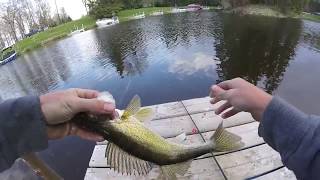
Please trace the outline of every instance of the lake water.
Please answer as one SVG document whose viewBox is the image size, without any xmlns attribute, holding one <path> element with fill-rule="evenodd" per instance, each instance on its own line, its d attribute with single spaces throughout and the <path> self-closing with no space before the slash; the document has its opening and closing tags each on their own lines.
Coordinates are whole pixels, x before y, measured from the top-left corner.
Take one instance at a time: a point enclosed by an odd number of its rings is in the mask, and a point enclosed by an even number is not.
<svg viewBox="0 0 320 180">
<path fill-rule="evenodd" d="M 64 89 L 74 87 L 95 89 L 101 91 L 110 91 L 116 99 L 118 108 L 124 108 L 133 95 L 138 93 L 141 97 L 143 105 L 149 105 L 200 97 L 207 96 L 211 85 L 224 80 L 236 77 L 242 77 L 271 93 L 278 95 L 308 113 L 320 114 L 320 24 L 307 21 L 292 19 L 280 19 L 250 16 L 239 16 L 210 11 L 198 13 L 184 13 L 154 17 L 122 23 L 112 27 L 92 30 L 49 44 L 45 47 L 22 56 L 13 62 L 0 67 L 0 97 L 5 99 L 33 94 L 37 95 L 59 89 Z M 50 142 L 50 148 L 40 153 L 47 163 L 66 179 L 79 179 L 83 178 L 93 149 L 94 143 L 82 140 L 76 137 L 69 137 L 62 140 Z"/>
</svg>

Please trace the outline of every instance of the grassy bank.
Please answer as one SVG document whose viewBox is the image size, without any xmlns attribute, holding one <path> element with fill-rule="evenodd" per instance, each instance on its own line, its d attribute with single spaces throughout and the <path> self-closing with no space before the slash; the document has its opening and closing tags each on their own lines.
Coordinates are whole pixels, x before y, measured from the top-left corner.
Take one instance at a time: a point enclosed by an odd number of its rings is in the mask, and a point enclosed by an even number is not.
<svg viewBox="0 0 320 180">
<path fill-rule="evenodd" d="M 233 9 L 228 11 L 228 12 L 240 14 L 245 15 L 258 15 L 265 16 L 276 17 L 283 18 L 281 17 L 286 17 L 286 15 L 282 14 L 279 10 L 275 8 L 270 6 L 260 5 L 247 5 L 249 6 L 244 6 Z"/>
<path fill-rule="evenodd" d="M 311 21 L 320 22 L 320 16 L 318 15 L 316 15 L 308 13 L 302 13 L 299 17 L 303 19 L 310 20 Z"/>
<path fill-rule="evenodd" d="M 23 53 L 34 49 L 40 47 L 46 43 L 54 40 L 62 38 L 67 36 L 74 27 L 79 27 L 80 29 L 82 25 L 82 23 L 85 28 L 85 29 L 89 29 L 95 27 L 95 20 L 92 18 L 87 16 L 80 19 L 57 26 L 36 34 L 32 36 L 22 40 L 16 43 L 15 48 L 18 53 L 19 54 L 23 54 Z"/>
<path fill-rule="evenodd" d="M 287 14 L 284 14 L 279 11 L 279 9 L 270 6 L 260 5 L 247 5 L 249 6 L 239 7 L 228 11 L 228 12 L 241 14 L 258 15 L 275 17 L 282 18 L 286 17 L 297 18 L 314 21 L 316 22 L 320 22 L 320 16 L 308 13 L 297 14 L 292 12 Z"/>
<path fill-rule="evenodd" d="M 41 32 L 30 37 L 22 40 L 16 43 L 15 48 L 18 54 L 22 54 L 26 52 L 42 46 L 48 42 L 66 37 L 75 26 L 81 28 L 82 24 L 86 29 L 90 29 L 95 27 L 95 19 L 87 16 L 80 19 L 57 26 L 53 28 L 49 28 L 48 30 Z M 277 9 L 269 6 L 255 5 L 251 5 L 250 6 L 240 7 L 226 12 L 229 12 L 243 14 L 259 15 L 277 17 L 292 17 L 310 20 L 320 22 L 320 16 L 315 15 L 306 13 L 299 15 L 293 15 L 295 14 L 287 15 L 283 14 Z M 133 15 L 144 12 L 147 17 L 152 13 L 156 11 L 162 10 L 165 14 L 170 12 L 173 9 L 170 7 L 151 7 L 149 8 L 145 8 L 125 10 L 121 11 L 117 14 L 119 18 L 120 22 L 128 21 Z"/>
<path fill-rule="evenodd" d="M 150 16 L 153 12 L 162 10 L 164 13 L 165 14 L 169 13 L 172 9 L 172 7 L 152 7 L 148 8 L 132 9 L 120 11 L 117 15 L 118 15 L 120 22 L 127 21 L 131 19 L 129 18 L 136 14 L 138 14 L 144 12 L 146 16 Z"/>
<path fill-rule="evenodd" d="M 77 27 L 82 28 L 82 23 L 86 30 L 89 29 L 96 27 L 95 22 L 96 21 L 94 18 L 87 16 L 83 17 L 83 18 L 54 27 L 34 35 L 28 38 L 22 40 L 16 43 L 15 48 L 18 53 L 18 54 L 22 54 L 31 50 L 38 48 L 51 41 L 63 38 L 67 36 L 74 27 Z M 128 21 L 132 15 L 133 16 L 135 14 L 144 12 L 146 16 L 148 16 L 152 13 L 156 11 L 162 10 L 165 13 L 169 13 L 169 11 L 173 8 L 169 7 L 153 7 L 149 8 L 142 8 L 138 9 L 124 10 L 119 12 L 118 15 L 120 22 Z"/>
</svg>

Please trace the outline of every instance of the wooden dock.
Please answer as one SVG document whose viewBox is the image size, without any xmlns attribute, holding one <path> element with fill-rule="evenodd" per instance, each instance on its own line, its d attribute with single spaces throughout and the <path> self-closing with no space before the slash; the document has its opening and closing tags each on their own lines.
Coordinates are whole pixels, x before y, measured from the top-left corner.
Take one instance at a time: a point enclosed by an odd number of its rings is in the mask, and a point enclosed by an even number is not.
<svg viewBox="0 0 320 180">
<path fill-rule="evenodd" d="M 244 179 L 271 180 L 276 179 L 291 180 L 296 179 L 294 173 L 283 166 L 279 154 L 266 144 L 258 135 L 258 122 L 255 122 L 249 113 L 241 113 L 233 117 L 224 120 L 224 125 L 229 131 L 241 136 L 245 146 L 241 149 L 232 152 L 216 153 L 210 153 L 194 159 L 188 171 L 183 177 L 179 177 L 179 179 L 196 179 L 233 180 Z M 200 98 L 162 104 L 158 105 L 150 106 L 155 110 L 156 114 L 153 120 L 146 123 L 149 128 L 158 133 L 164 137 L 169 139 L 185 132 L 188 134 L 186 143 L 195 143 L 207 141 L 214 132 L 218 125 L 223 119 L 216 115 L 213 110 L 220 105 L 212 106 L 209 102 L 209 97 Z M 145 179 L 156 179 L 160 172 L 159 168 L 155 168 L 146 176 L 129 176 L 118 174 L 108 167 L 105 156 L 106 142 L 96 144 L 85 177 L 86 180 L 113 179 L 134 179 L 138 180 Z"/>
</svg>

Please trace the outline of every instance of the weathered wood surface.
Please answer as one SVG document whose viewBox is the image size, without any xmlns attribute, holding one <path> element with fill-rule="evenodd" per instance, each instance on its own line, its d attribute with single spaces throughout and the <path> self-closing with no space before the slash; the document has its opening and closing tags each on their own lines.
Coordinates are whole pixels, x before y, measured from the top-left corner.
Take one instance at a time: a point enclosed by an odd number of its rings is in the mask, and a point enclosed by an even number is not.
<svg viewBox="0 0 320 180">
<path fill-rule="evenodd" d="M 282 180 L 296 180 L 296 178 L 292 171 L 291 171 L 285 167 L 282 168 L 273 172 L 271 172 L 267 174 L 256 178 L 256 180 L 273 180 L 277 179 Z"/>
<path fill-rule="evenodd" d="M 240 151 L 219 156 L 216 156 L 216 158 L 226 175 L 228 179 L 243 179 L 257 175 L 262 173 L 282 166 L 282 163 L 279 154 L 266 144 L 261 145 L 247 149 Z"/>
<path fill-rule="evenodd" d="M 178 176 L 178 179 L 207 179 L 210 180 L 213 176 L 215 180 L 222 180 L 224 179 L 222 174 L 219 168 L 216 163 L 215 163 L 213 158 L 205 158 L 207 159 L 193 160 L 188 171 L 185 175 L 181 176 Z M 85 179 L 89 180 L 96 179 L 132 179 L 136 180 L 151 179 L 158 179 L 159 173 L 160 173 L 160 169 L 156 167 L 146 176 L 124 176 L 113 171 L 112 169 L 108 168 L 88 168 L 87 171 Z"/>
<path fill-rule="evenodd" d="M 250 114 L 246 113 L 241 113 L 233 117 L 224 120 L 224 126 L 227 130 L 240 136 L 245 144 L 244 148 L 231 152 L 215 152 L 204 155 L 193 160 L 187 174 L 178 179 L 225 179 L 223 172 L 227 179 L 243 179 L 252 177 L 258 175 L 258 179 L 291 179 L 295 179 L 294 175 L 291 171 L 284 168 L 278 170 L 274 170 L 282 166 L 280 155 L 264 143 L 263 139 L 258 136 L 258 123 L 254 121 Z M 152 120 L 145 123 L 147 127 L 171 141 L 176 136 L 184 132 L 187 134 L 187 139 L 183 143 L 187 144 L 202 143 L 210 138 L 222 120 L 223 119 L 213 112 L 219 105 L 212 106 L 209 102 L 210 98 L 200 98 L 151 106 L 155 111 L 155 116 Z M 106 142 L 101 142 L 96 145 L 89 163 L 89 167 L 86 174 L 85 179 L 157 179 L 160 172 L 160 168 L 154 168 L 146 177 L 136 176 L 129 176 L 118 174 L 108 167 L 105 156 Z M 259 176 L 268 171 L 272 172 Z M 213 155 L 214 155 L 219 165 L 215 161 Z"/>
</svg>

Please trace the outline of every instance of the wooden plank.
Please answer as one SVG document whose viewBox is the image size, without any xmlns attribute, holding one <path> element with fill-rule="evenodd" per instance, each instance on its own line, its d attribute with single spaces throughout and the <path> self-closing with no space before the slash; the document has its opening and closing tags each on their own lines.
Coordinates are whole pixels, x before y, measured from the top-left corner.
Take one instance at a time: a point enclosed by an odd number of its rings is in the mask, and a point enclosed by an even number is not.
<svg viewBox="0 0 320 180">
<path fill-rule="evenodd" d="M 258 122 L 255 122 L 243 125 L 229 128 L 227 128 L 227 130 L 236 134 L 240 136 L 245 144 L 245 148 L 259 144 L 263 143 L 264 142 L 262 138 L 260 138 L 257 134 Z M 89 163 L 89 167 L 108 167 L 107 165 L 107 161 L 104 156 L 105 156 L 105 153 L 106 145 L 96 145 Z M 192 144 L 203 143 L 203 140 L 200 134 L 191 134 L 193 135 L 188 135 L 186 139 L 183 143 L 184 144 Z M 203 137 L 207 140 L 211 137 L 214 132 L 215 131 L 209 131 L 211 132 L 202 133 Z M 197 158 L 196 159 L 213 156 L 209 153 L 204 155 Z M 171 141 L 175 138 L 168 138 L 169 141 Z M 221 154 L 221 152 L 215 152 L 214 154 Z"/>
<path fill-rule="evenodd" d="M 259 177 L 257 178 L 254 179 L 256 180 L 273 180 L 277 179 L 286 180 L 295 180 L 297 179 L 293 172 L 285 167 L 284 167 L 280 169 L 275 171 Z"/>
<path fill-rule="evenodd" d="M 89 163 L 89 167 L 109 167 L 109 165 L 107 163 L 107 158 L 105 156 L 105 152 L 107 145 L 105 144 L 101 144 L 103 145 L 96 145 L 94 149 L 91 157 Z"/>
<path fill-rule="evenodd" d="M 259 123 L 257 122 L 254 122 L 250 123 L 242 125 L 229 128 L 227 128 L 228 131 L 233 133 L 241 137 L 244 144 L 244 147 L 236 150 L 245 149 L 254 146 L 264 143 L 264 142 L 263 138 L 259 137 L 258 134 L 258 129 Z M 208 132 L 202 133 L 203 138 L 204 136 L 205 141 L 209 141 L 211 136 L 213 135 L 215 131 L 210 131 Z M 209 157 L 213 155 L 210 153 L 203 155 L 198 158 Z M 213 152 L 214 155 L 223 154 L 227 152 L 225 152 Z"/>
<path fill-rule="evenodd" d="M 219 156 L 216 156 L 216 158 L 223 170 L 228 179 L 242 179 L 254 176 L 277 168 L 282 166 L 280 155 L 269 146 L 266 144 L 262 145 L 243 150 Z"/>
<path fill-rule="evenodd" d="M 181 116 L 187 115 L 187 111 L 186 110 L 181 102 L 171 102 L 169 103 L 161 104 L 150 106 L 145 106 L 154 110 L 155 114 L 153 118 L 153 120 L 163 119 L 172 117 Z"/>
<path fill-rule="evenodd" d="M 193 114 L 203 112 L 212 111 L 214 110 L 225 102 L 226 101 L 222 101 L 214 105 L 213 106 L 210 102 L 211 98 L 209 97 L 204 97 L 202 98 L 198 98 L 186 100 L 183 100 L 182 102 L 187 110 L 189 114 Z"/>
<path fill-rule="evenodd" d="M 192 120 L 193 120 L 201 132 L 204 132 L 216 130 L 216 129 L 222 120 L 224 124 L 224 127 L 230 127 L 237 126 L 255 121 L 249 113 L 245 112 L 238 113 L 238 114 L 231 117 L 223 120 L 220 116 L 216 115 L 213 111 L 208 111 L 210 112 L 206 112 L 194 114 L 191 115 Z"/>
<path fill-rule="evenodd" d="M 211 179 L 214 177 L 215 180 L 222 180 L 224 179 L 217 165 L 212 158 L 205 158 L 207 159 L 194 160 L 191 164 L 189 169 L 185 175 L 183 176 L 178 176 L 178 179 Z M 122 175 L 113 171 L 112 169 L 106 168 L 88 168 L 84 179 L 87 180 L 95 180 L 106 179 L 111 180 L 115 179 L 120 180 L 135 180 L 154 179 L 158 179 L 159 173 L 160 173 L 160 169 L 159 168 L 155 168 L 146 176 L 130 176 Z"/>
<path fill-rule="evenodd" d="M 147 127 L 156 133 L 157 133 L 163 137 L 167 138 L 172 137 L 174 137 L 182 133 L 191 134 L 192 134 L 192 130 L 196 128 L 190 117 L 191 116 L 178 116 L 180 117 L 176 117 L 165 119 L 163 119 L 155 121 L 149 121 L 145 122 L 146 127 Z"/>
<path fill-rule="evenodd" d="M 257 122 L 254 122 L 250 123 L 242 125 L 229 128 L 227 128 L 228 131 L 233 133 L 241 137 L 243 142 L 244 142 L 245 146 L 242 148 L 240 149 L 243 149 L 254 146 L 259 144 L 264 143 L 264 142 L 263 138 L 259 137 L 258 134 L 258 129 L 259 123 Z M 215 131 L 209 131 L 211 132 L 202 133 L 203 138 L 204 136 L 205 141 L 209 141 L 210 137 L 214 134 Z M 220 152 L 214 152 L 215 155 L 220 154 L 222 153 Z M 224 153 L 226 152 L 221 152 Z"/>
</svg>

